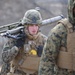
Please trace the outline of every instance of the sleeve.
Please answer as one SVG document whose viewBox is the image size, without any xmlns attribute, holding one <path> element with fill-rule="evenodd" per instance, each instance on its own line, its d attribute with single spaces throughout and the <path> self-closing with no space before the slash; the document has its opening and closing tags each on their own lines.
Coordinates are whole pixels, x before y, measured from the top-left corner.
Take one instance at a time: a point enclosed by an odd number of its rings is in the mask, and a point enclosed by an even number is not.
<svg viewBox="0 0 75 75">
<path fill-rule="evenodd" d="M 58 24 L 60 25 L 55 26 L 51 31 L 49 34 L 48 38 L 44 46 L 43 52 L 41 58 L 39 68 L 39 72 L 38 70 L 39 74 L 40 75 L 54 75 L 55 74 L 56 75 L 57 73 L 57 64 L 56 66 L 57 55 L 58 55 L 61 44 L 61 41 L 63 37 L 65 39 L 66 34 L 66 30 L 64 26 L 62 24 Z"/>
<path fill-rule="evenodd" d="M 2 75 L 6 75 L 6 73 L 10 72 L 10 63 L 3 63 L 2 66 L 0 73 Z"/>
<path fill-rule="evenodd" d="M 41 33 L 42 38 L 43 42 L 43 46 L 47 40 L 48 37 L 45 35 Z"/>
<path fill-rule="evenodd" d="M 18 53 L 18 49 L 15 45 L 14 47 L 14 41 L 8 41 L 4 46 L 4 47 L 2 51 L 2 61 L 6 63 L 10 62 L 15 56 L 16 58 L 16 56 Z"/>
<path fill-rule="evenodd" d="M 46 42 L 48 37 L 44 35 L 44 45 L 45 43 Z"/>
</svg>

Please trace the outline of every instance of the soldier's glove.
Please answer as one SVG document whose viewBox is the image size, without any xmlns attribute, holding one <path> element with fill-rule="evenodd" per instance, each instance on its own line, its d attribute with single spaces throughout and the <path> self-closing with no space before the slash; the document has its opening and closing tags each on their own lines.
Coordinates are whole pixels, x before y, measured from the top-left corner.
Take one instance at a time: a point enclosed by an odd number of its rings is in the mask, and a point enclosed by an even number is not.
<svg viewBox="0 0 75 75">
<path fill-rule="evenodd" d="M 15 46 L 17 46 L 19 48 L 23 47 L 23 46 L 25 42 L 26 37 L 25 33 L 21 33 L 17 35 L 16 40 Z"/>
<path fill-rule="evenodd" d="M 41 45 L 40 44 L 37 48 L 37 54 L 40 58 L 43 50 L 43 46 Z"/>
</svg>

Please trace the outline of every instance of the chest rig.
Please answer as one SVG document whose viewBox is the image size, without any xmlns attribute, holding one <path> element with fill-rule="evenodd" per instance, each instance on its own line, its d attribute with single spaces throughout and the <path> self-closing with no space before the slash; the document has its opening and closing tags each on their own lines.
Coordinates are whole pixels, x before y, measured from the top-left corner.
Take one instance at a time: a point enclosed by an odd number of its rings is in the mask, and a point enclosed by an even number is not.
<svg viewBox="0 0 75 75">
<path fill-rule="evenodd" d="M 66 27 L 67 31 L 67 50 L 66 48 L 62 48 L 61 46 L 60 51 L 58 57 L 58 62 L 57 63 L 60 68 L 62 68 L 70 70 L 75 71 L 75 31 L 73 31 L 73 27 L 71 23 L 69 23 L 67 19 L 65 19 L 59 22 L 61 23 Z"/>
<path fill-rule="evenodd" d="M 43 41 L 44 39 L 42 38 L 42 36 L 38 36 L 37 39 L 34 40 L 34 41 L 32 41 L 32 44 L 30 40 L 27 39 L 25 42 L 26 45 L 24 45 L 24 47 L 20 49 L 18 55 L 15 57 L 16 58 L 11 61 L 11 69 L 10 69 L 10 72 L 13 72 L 14 73 L 14 72 L 17 68 L 18 70 L 22 71 L 28 74 L 29 73 L 29 74 L 32 74 L 35 73 L 36 71 L 38 71 L 38 67 L 39 67 L 39 61 L 40 61 L 40 57 L 38 57 L 37 55 L 29 55 L 28 52 L 25 51 L 26 49 L 28 50 L 29 49 L 31 50 L 31 49 L 36 49 L 36 48 L 38 45 L 43 45 Z M 30 43 L 30 45 L 27 45 L 27 42 L 28 44 Z M 28 48 L 26 48 L 28 46 Z M 30 41 L 30 42 L 29 41 Z M 29 43 L 28 43 L 29 42 Z M 31 45 L 31 46 L 30 46 Z"/>
</svg>

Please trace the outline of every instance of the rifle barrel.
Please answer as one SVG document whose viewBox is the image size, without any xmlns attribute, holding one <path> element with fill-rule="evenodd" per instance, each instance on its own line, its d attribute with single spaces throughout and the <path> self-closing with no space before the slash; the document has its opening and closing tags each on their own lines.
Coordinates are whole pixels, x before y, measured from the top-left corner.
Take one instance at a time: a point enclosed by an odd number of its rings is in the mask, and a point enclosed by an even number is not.
<svg viewBox="0 0 75 75">
<path fill-rule="evenodd" d="M 63 15 L 59 15 L 61 16 L 58 16 L 48 19 L 42 21 L 42 26 L 45 26 L 46 24 L 50 24 L 55 22 L 64 18 Z"/>
</svg>

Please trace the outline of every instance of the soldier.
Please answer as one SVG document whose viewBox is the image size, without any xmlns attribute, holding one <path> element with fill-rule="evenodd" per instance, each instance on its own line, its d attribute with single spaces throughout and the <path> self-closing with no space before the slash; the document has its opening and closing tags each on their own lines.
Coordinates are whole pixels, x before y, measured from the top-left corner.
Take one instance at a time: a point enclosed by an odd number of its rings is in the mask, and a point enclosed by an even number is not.
<svg viewBox="0 0 75 75">
<path fill-rule="evenodd" d="M 3 66 L 1 72 L 2 75 L 6 75 L 7 72 L 7 75 L 14 75 L 16 74 L 21 75 L 25 75 L 29 73 L 27 71 L 29 71 L 30 74 L 33 74 L 31 75 L 35 74 L 35 70 L 33 73 L 28 70 L 28 69 L 25 69 L 27 65 L 28 65 L 28 66 L 31 65 L 26 63 L 25 62 L 26 58 L 30 55 L 35 55 L 39 57 L 40 57 L 43 49 L 43 46 L 47 38 L 46 36 L 41 33 L 39 29 L 41 25 L 42 21 L 42 18 L 40 13 L 38 13 L 40 12 L 34 9 L 30 9 L 32 10 L 28 10 L 25 14 L 21 22 L 23 26 L 24 25 L 25 26 L 24 30 L 26 38 L 25 36 L 24 39 L 20 39 L 15 42 L 16 41 L 12 39 L 10 40 L 9 38 L 9 40 L 4 46 L 2 53 L 2 59 L 5 64 L 9 63 L 7 64 L 9 65 L 10 63 L 10 68 L 6 67 L 8 66 Z M 31 66 L 36 68 L 37 64 L 36 66 L 34 65 Z M 39 60 L 35 61 L 38 62 L 38 61 Z M 27 62 L 30 63 L 31 63 L 32 62 Z M 38 71 L 37 69 L 36 73 Z M 33 62 L 35 62 L 34 60 Z"/>
<path fill-rule="evenodd" d="M 68 3 L 68 18 L 63 19 L 59 21 L 57 25 L 51 30 L 51 33 L 49 33 L 47 41 L 44 46 L 43 52 L 41 58 L 39 68 L 39 74 L 37 75 L 75 75 L 75 0 L 69 0 Z"/>
</svg>

